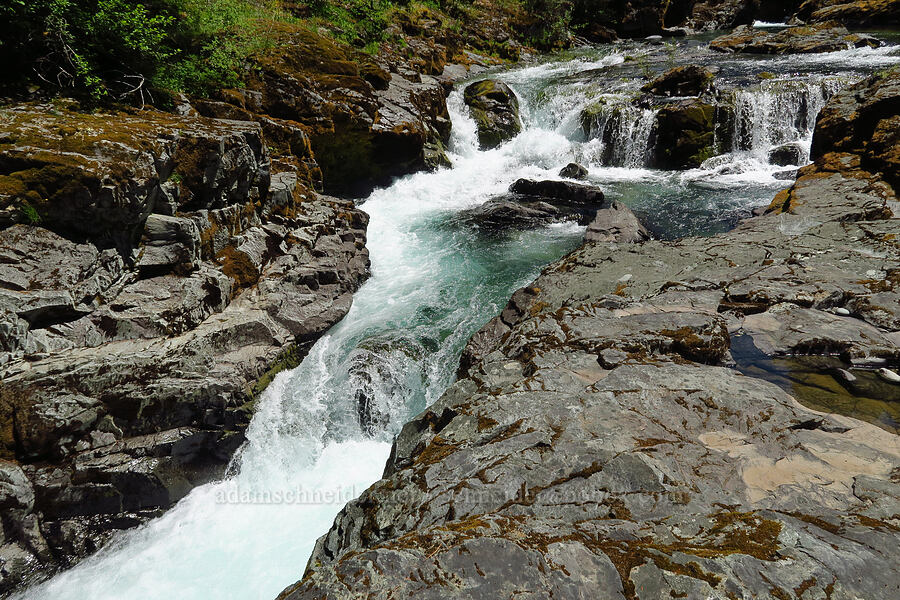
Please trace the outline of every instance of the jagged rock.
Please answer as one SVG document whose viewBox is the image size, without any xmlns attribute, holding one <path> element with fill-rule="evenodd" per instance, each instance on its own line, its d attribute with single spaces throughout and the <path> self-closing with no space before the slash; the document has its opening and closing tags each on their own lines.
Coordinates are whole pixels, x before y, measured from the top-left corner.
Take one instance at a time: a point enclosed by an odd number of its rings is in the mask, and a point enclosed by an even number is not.
<svg viewBox="0 0 900 600">
<path fill-rule="evenodd" d="M 495 147 L 517 135 L 521 130 L 518 101 L 514 92 L 505 83 L 488 79 L 471 84 L 465 88 L 464 95 L 465 102 L 470 109 L 478 129 L 479 142 L 482 149 L 489 149 Z"/>
<path fill-rule="evenodd" d="M 804 163 L 805 153 L 805 149 L 799 144 L 794 142 L 781 145 L 771 149 L 768 156 L 768 160 L 770 164 L 781 166 L 800 165 Z"/>
<path fill-rule="evenodd" d="M 812 160 L 823 161 L 828 154 L 852 153 L 858 157 L 860 167 L 864 170 L 883 173 L 885 178 L 894 185 L 900 184 L 900 132 L 897 128 L 900 118 L 897 113 L 900 105 L 900 72 L 896 69 L 883 76 L 873 76 L 850 88 L 860 93 L 860 97 L 847 93 L 836 96 L 820 113 L 814 135 L 810 154 Z M 840 171 L 840 165 L 835 161 L 824 161 Z"/>
<path fill-rule="evenodd" d="M 659 96 L 698 96 L 710 89 L 714 76 L 713 71 L 706 67 L 693 65 L 673 68 L 642 87 L 643 91 Z"/>
<path fill-rule="evenodd" d="M 558 175 L 561 177 L 581 180 L 587 178 L 588 170 L 584 167 L 576 163 L 570 163 L 562 168 Z"/>
<path fill-rule="evenodd" d="M 450 124 L 443 87 L 437 78 L 407 69 L 402 73 L 392 73 L 368 55 L 341 45 L 303 26 L 283 23 L 269 34 L 273 39 L 273 50 L 257 54 L 246 88 L 223 94 L 225 103 L 237 107 L 244 118 L 260 119 L 267 136 L 293 147 L 304 138 L 315 157 L 315 166 L 309 164 L 311 159 L 291 149 L 309 168 L 310 179 L 324 179 L 324 189 L 330 193 L 360 193 L 387 182 L 393 177 L 428 168 L 442 162 L 440 155 L 449 138 Z M 206 114 L 227 110 L 219 104 L 198 104 L 197 109 Z"/>
<path fill-rule="evenodd" d="M 807 0 L 800 6 L 795 15 L 795 19 L 807 22 L 818 22 L 837 21 L 847 27 L 862 28 L 867 28 L 879 30 L 900 24 L 900 0 Z"/>
<path fill-rule="evenodd" d="M 808 26 L 794 27 L 775 33 L 768 32 L 745 25 L 738 27 L 732 33 L 717 38 L 710 43 L 710 49 L 723 52 L 764 54 L 785 54 L 833 52 L 855 47 L 878 47 L 881 43 L 871 36 L 852 34 L 843 26 L 835 22 L 826 22 Z"/>
<path fill-rule="evenodd" d="M 668 104 L 659 110 L 656 117 L 654 150 L 652 163 L 655 167 L 663 169 L 680 169 L 697 167 L 705 160 L 715 154 L 715 106 L 699 100 L 684 100 Z"/>
</svg>

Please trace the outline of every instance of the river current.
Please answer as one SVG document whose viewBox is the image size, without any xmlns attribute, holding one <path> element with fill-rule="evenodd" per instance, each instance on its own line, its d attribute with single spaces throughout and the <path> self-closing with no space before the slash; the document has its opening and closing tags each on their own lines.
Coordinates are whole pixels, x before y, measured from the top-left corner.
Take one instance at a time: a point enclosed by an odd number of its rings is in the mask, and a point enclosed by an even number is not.
<svg viewBox="0 0 900 600">
<path fill-rule="evenodd" d="M 481 233 L 457 215 L 503 192 L 518 178 L 558 179 L 559 168 L 575 160 L 589 168 L 589 181 L 636 210 L 656 236 L 667 238 L 723 232 L 788 185 L 793 168 L 768 164 L 769 149 L 793 141 L 808 152 L 815 116 L 831 94 L 871 72 L 900 62 L 900 46 L 853 50 L 825 55 L 752 58 L 703 54 L 702 40 L 683 41 L 668 54 L 640 42 L 584 49 L 490 75 L 509 83 L 521 100 L 524 131 L 514 139 L 493 151 L 478 151 L 474 124 L 462 102 L 462 83 L 448 98 L 453 126 L 450 154 L 453 168 L 406 177 L 360 201 L 371 217 L 368 234 L 372 271 L 345 319 L 318 341 L 300 367 L 280 374 L 261 397 L 244 445 L 223 480 L 197 488 L 162 517 L 116 538 L 111 544 L 77 566 L 23 592 L 18 598 L 58 600 L 179 599 L 274 599 L 281 590 L 301 577 L 315 540 L 327 531 L 341 507 L 381 477 L 392 439 L 406 421 L 439 397 L 454 379 L 459 355 L 468 338 L 501 309 L 513 292 L 533 279 L 543 266 L 579 246 L 584 229 L 571 223 L 497 237 Z M 662 172 L 647 168 L 653 110 L 635 108 L 629 103 L 641 83 L 640 71 L 699 61 L 717 65 L 720 79 L 733 88 L 737 110 L 730 151 L 686 172 Z M 598 132 L 585 131 L 580 112 L 602 98 L 614 118 Z M 361 418 L 360 402 L 369 410 Z"/>
</svg>

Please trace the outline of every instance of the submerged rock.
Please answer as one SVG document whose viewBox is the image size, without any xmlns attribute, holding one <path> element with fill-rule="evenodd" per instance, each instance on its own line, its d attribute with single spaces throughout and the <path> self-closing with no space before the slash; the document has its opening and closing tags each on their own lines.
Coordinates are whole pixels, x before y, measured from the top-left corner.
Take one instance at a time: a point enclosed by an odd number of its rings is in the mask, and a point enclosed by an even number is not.
<svg viewBox="0 0 900 600">
<path fill-rule="evenodd" d="M 833 21 L 806 26 L 793 27 L 774 33 L 746 25 L 738 27 L 732 33 L 717 38 L 710 43 L 710 48 L 717 51 L 724 52 L 764 54 L 789 54 L 834 52 L 856 47 L 877 47 L 882 44 L 876 39 L 867 35 L 852 34 L 843 26 Z"/>
<path fill-rule="evenodd" d="M 488 79 L 471 84 L 465 88 L 464 99 L 477 125 L 480 148 L 485 149 L 491 149 L 516 136 L 521 130 L 518 100 L 513 91 L 505 83 Z"/>
</svg>

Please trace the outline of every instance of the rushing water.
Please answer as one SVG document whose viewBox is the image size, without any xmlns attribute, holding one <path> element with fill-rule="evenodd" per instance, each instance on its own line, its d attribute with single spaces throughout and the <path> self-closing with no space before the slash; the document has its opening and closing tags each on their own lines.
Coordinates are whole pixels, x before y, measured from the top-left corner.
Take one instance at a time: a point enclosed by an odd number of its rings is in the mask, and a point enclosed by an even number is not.
<svg viewBox="0 0 900 600">
<path fill-rule="evenodd" d="M 371 216 L 368 233 L 373 275 L 357 294 L 348 316 L 321 339 L 298 369 L 280 374 L 260 399 L 244 445 L 225 480 L 196 489 L 163 517 L 122 535 L 95 556 L 21 595 L 24 599 L 271 599 L 301 576 L 315 540 L 328 529 L 341 506 L 381 476 L 392 438 L 405 421 L 437 398 L 452 381 L 460 352 L 467 338 L 501 308 L 514 290 L 535 277 L 541 266 L 580 244 L 582 229 L 570 224 L 488 238 L 455 215 L 503 191 L 518 177 L 555 178 L 560 167 L 575 159 L 589 166 L 591 180 L 641 214 L 655 233 L 668 237 L 725 230 L 755 206 L 766 203 L 786 182 L 776 176 L 786 169 L 766 164 L 769 147 L 787 140 L 808 145 L 812 119 L 830 93 L 868 71 L 900 60 L 894 49 L 848 51 L 821 57 L 717 60 L 725 78 L 741 83 L 739 104 L 748 108 L 732 151 L 688 172 L 662 173 L 644 168 L 652 113 L 643 109 L 615 125 L 616 158 L 604 165 L 601 139 L 584 134 L 580 120 L 581 109 L 603 96 L 624 105 L 638 82 L 626 61 L 628 54 L 647 52 L 648 47 L 632 44 L 601 50 L 593 49 L 495 75 L 509 83 L 521 98 L 525 129 L 515 140 L 487 153 L 476 149 L 475 125 L 467 115 L 458 89 L 448 99 L 454 126 L 451 151 L 454 168 L 407 177 L 367 198 L 362 206 Z M 777 73 L 775 80 L 747 82 L 761 69 Z M 805 98 L 802 119 L 796 109 L 800 97 Z"/>
</svg>

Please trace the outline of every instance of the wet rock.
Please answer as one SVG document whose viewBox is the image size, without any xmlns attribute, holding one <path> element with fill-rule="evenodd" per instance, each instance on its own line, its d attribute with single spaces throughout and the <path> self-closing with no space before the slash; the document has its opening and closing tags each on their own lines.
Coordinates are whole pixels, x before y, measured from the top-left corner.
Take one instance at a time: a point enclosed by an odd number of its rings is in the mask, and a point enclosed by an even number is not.
<svg viewBox="0 0 900 600">
<path fill-rule="evenodd" d="M 551 204 L 539 201 L 528 201 L 517 198 L 511 199 L 492 199 L 465 214 L 464 218 L 476 224 L 481 229 L 491 232 L 498 233 L 512 229 L 531 229 L 547 225 L 554 222 L 563 220 L 565 216 L 562 212 Z"/>
<path fill-rule="evenodd" d="M 710 48 L 717 51 L 724 52 L 764 54 L 788 54 L 833 52 L 856 47 L 878 47 L 881 43 L 871 37 L 852 34 L 843 26 L 834 22 L 826 22 L 808 26 L 794 27 L 775 33 L 745 25 L 739 27 L 729 34 L 717 38 L 710 43 Z"/>
<path fill-rule="evenodd" d="M 603 204 L 604 200 L 603 192 L 598 188 L 593 186 L 562 181 L 519 179 L 511 185 L 509 189 L 511 193 L 527 196 L 542 198 L 555 205 L 573 208 L 595 208 Z"/>
<path fill-rule="evenodd" d="M 706 67 L 693 65 L 673 68 L 642 87 L 643 91 L 659 96 L 698 96 L 710 89 L 714 76 L 713 71 Z"/>
<path fill-rule="evenodd" d="M 654 149 L 652 162 L 655 167 L 663 169 L 681 169 L 697 167 L 705 160 L 716 154 L 715 145 L 715 106 L 699 100 L 684 100 L 665 105 L 656 115 L 655 142 L 651 145 Z"/>
<path fill-rule="evenodd" d="M 799 143 L 788 143 L 776 147 L 770 150 L 768 157 L 769 163 L 774 165 L 783 166 L 800 165 L 804 163 L 806 153 L 804 148 Z"/>
<path fill-rule="evenodd" d="M 588 174 L 588 170 L 580 164 L 574 163 L 570 163 L 561 169 L 558 176 L 566 178 L 582 180 L 586 178 Z"/>
<path fill-rule="evenodd" d="M 504 83 L 488 79 L 471 84 L 464 90 L 464 99 L 478 127 L 479 144 L 483 150 L 493 148 L 514 137 L 521 131 L 521 125 L 518 102 L 514 92 Z"/>
</svg>

